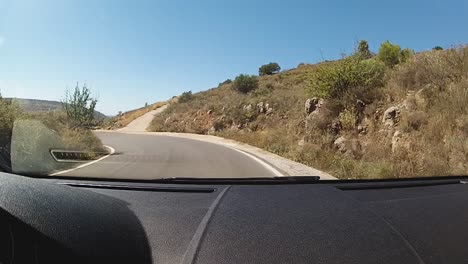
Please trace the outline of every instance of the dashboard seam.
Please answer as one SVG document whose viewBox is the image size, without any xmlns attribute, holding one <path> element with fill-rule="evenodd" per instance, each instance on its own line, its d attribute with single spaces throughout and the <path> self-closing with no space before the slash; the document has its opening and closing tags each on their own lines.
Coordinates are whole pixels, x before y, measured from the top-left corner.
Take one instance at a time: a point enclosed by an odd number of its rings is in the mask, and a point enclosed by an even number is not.
<svg viewBox="0 0 468 264">
<path fill-rule="evenodd" d="M 185 252 L 181 264 L 189 264 L 194 263 L 202 240 L 206 231 L 208 225 L 211 219 L 214 212 L 220 203 L 221 199 L 225 196 L 226 192 L 230 189 L 230 186 L 226 186 L 228 187 L 224 188 L 212 203 L 208 209 L 205 215 L 199 224 Z"/>
</svg>

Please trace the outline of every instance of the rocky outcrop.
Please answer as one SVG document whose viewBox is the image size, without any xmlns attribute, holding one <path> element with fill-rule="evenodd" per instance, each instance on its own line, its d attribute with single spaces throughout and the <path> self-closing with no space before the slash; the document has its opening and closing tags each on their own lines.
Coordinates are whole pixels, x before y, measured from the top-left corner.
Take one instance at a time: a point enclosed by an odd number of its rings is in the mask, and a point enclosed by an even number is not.
<svg viewBox="0 0 468 264">
<path fill-rule="evenodd" d="M 259 102 L 256 106 L 257 112 L 261 114 L 266 114 L 268 115 L 272 113 L 273 111 L 274 110 L 270 107 L 269 103 Z"/>
<path fill-rule="evenodd" d="M 401 112 L 400 107 L 395 106 L 391 106 L 393 107 L 390 107 L 386 110 L 385 111 L 383 115 L 382 122 L 385 126 L 389 127 L 393 127 L 394 126 L 398 123 L 400 116 Z"/>
<path fill-rule="evenodd" d="M 243 108 L 244 111 L 251 111 L 252 109 L 252 105 L 250 104 L 246 105 L 244 105 Z"/>
<path fill-rule="evenodd" d="M 331 112 L 327 105 L 327 103 L 325 100 L 321 99 L 312 98 L 309 103 L 318 102 L 314 105 L 312 104 L 311 108 L 308 110 L 315 109 L 307 115 L 306 120 L 306 129 L 308 130 L 309 128 L 316 127 L 322 129 L 330 128 L 329 127 L 331 123 Z"/>
<path fill-rule="evenodd" d="M 350 157 L 357 158 L 361 156 L 362 154 L 362 148 L 360 142 L 356 139 L 349 139 L 343 136 L 342 136 L 337 139 L 333 143 L 335 147 L 338 151 L 339 152 L 345 155 Z"/>
<path fill-rule="evenodd" d="M 305 111 L 306 115 L 308 115 L 314 111 L 316 109 L 319 102 L 319 99 L 315 97 L 313 98 L 307 99 L 305 103 Z"/>
<path fill-rule="evenodd" d="M 409 150 L 410 148 L 410 141 L 408 137 L 408 134 L 406 134 L 399 130 L 395 131 L 391 140 L 392 153 L 394 153 L 398 152 L 402 150 Z"/>
</svg>

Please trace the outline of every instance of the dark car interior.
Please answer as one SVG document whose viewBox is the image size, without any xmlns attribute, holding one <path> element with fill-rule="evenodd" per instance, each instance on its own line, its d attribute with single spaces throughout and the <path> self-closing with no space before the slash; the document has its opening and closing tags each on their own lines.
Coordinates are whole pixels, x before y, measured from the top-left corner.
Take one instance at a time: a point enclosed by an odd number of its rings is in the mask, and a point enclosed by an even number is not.
<svg viewBox="0 0 468 264">
<path fill-rule="evenodd" d="M 182 179 L 164 180 L 157 182 L 134 182 L 82 179 L 38 179 L 0 173 L 0 263 L 466 263 L 468 256 L 465 242 L 468 235 L 468 191 L 467 178 L 459 177 L 401 180 L 357 181 L 318 181 L 312 177 L 245 181 L 236 181 L 231 179 L 201 180 Z"/>
</svg>

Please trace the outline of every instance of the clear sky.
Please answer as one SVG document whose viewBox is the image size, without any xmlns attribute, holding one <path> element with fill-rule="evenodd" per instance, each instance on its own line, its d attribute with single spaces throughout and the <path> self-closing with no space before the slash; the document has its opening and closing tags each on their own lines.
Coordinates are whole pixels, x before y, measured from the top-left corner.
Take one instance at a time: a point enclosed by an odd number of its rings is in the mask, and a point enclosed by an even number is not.
<svg viewBox="0 0 468 264">
<path fill-rule="evenodd" d="M 260 65 L 271 61 L 279 63 L 283 69 L 292 68 L 302 62 L 314 63 L 321 60 L 338 58 L 342 52 L 350 53 L 359 39 L 368 39 L 372 50 L 377 50 L 380 43 L 386 40 L 420 51 L 430 49 L 437 45 L 448 47 L 452 45 L 468 43 L 468 0 L 441 1 L 429 0 L 420 1 L 400 0 L 386 1 L 364 0 L 355 1 L 341 0 L 316 1 L 312 0 L 239 0 L 199 0 L 195 1 L 167 0 L 131 1 L 109 0 L 47 0 L 43 1 L 25 0 L 0 0 L 0 90 L 4 97 L 14 97 L 59 100 L 63 97 L 66 88 L 73 88 L 77 81 L 88 85 L 99 98 L 98 110 L 110 115 L 165 99 L 189 90 L 194 92 L 215 87 L 218 83 L 242 73 L 256 74 Z"/>
</svg>

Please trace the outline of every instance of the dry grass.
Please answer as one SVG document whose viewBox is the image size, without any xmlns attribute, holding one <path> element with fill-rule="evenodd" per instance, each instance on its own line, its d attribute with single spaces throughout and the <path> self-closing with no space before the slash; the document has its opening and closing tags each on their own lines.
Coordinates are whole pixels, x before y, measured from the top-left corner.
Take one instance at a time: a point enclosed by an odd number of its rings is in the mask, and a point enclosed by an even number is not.
<svg viewBox="0 0 468 264">
<path fill-rule="evenodd" d="M 241 94 L 233 90 L 229 84 L 203 92 L 194 94 L 192 101 L 181 103 L 174 103 L 161 115 L 154 119 L 150 128 L 154 131 L 185 132 L 205 134 L 216 130 L 215 134 L 259 147 L 282 156 L 314 167 L 326 171 L 339 178 L 399 178 L 403 177 L 468 174 L 468 47 L 458 47 L 451 50 L 426 52 L 417 54 L 407 62 L 386 70 L 385 86 L 364 89 L 356 88 L 345 92 L 338 98 L 331 98 L 328 102 L 329 113 L 323 118 L 307 120 L 304 111 L 304 104 L 308 96 L 306 92 L 317 65 L 302 65 L 298 68 L 274 75 L 259 77 L 259 88 L 247 94 Z M 352 156 L 338 153 L 332 143 L 341 136 L 360 142 L 362 154 Z M 387 107 L 404 105 L 399 122 L 394 127 L 388 128 L 382 124 L 382 115 Z M 260 102 L 267 103 L 274 109 L 271 114 L 258 113 L 255 105 Z M 330 123 L 340 120 L 342 130 L 337 133 L 330 130 Z M 365 109 L 359 110 L 354 104 L 358 98 L 366 103 Z M 400 131 L 400 137 L 392 148 L 392 138 L 396 131 Z M 366 125 L 366 133 L 358 134 L 357 125 Z M 244 108 L 251 104 L 251 110 Z"/>
</svg>

